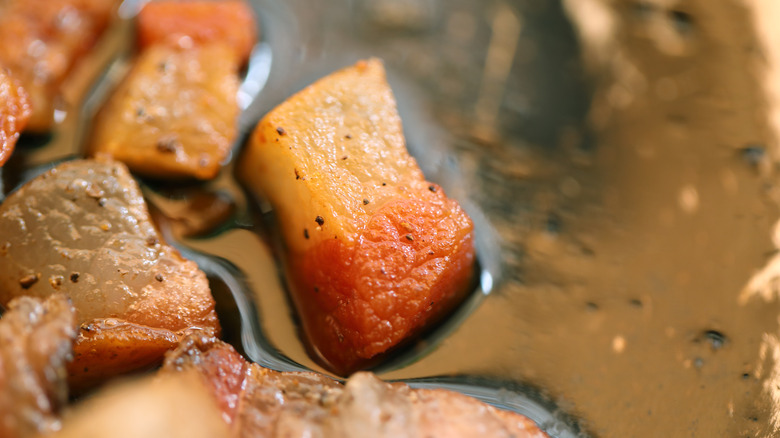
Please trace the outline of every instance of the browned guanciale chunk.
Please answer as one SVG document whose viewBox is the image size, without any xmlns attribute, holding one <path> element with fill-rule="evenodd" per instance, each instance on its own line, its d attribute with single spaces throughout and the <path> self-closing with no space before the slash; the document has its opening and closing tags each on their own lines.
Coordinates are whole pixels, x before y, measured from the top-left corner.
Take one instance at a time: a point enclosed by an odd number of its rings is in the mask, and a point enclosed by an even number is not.
<svg viewBox="0 0 780 438">
<path fill-rule="evenodd" d="M 133 172 L 164 179 L 190 178 L 207 179 L 215 177 L 236 136 L 239 110 L 237 102 L 238 79 L 237 74 L 237 57 L 228 46 L 216 44 L 185 49 L 164 45 L 152 46 L 140 54 L 131 71 L 98 116 L 92 146 L 93 154 L 106 154 L 125 163 Z"/>
<path fill-rule="evenodd" d="M 193 262 L 183 259 L 175 249 L 164 243 L 151 221 L 139 188 L 123 164 L 109 161 L 82 160 L 64 163 L 36 178 L 8 197 L 0 207 L 0 305 L 20 295 L 44 297 L 60 292 L 67 294 L 75 306 L 80 326 L 71 367 L 71 383 L 80 386 L 101 380 L 105 377 L 159 363 L 165 351 L 175 346 L 184 331 L 195 328 L 216 332 L 218 323 L 206 277 Z"/>
<path fill-rule="evenodd" d="M 32 105 L 32 116 L 27 127 L 31 131 L 41 132 L 49 129 L 53 120 L 54 104 L 62 84 L 77 62 L 92 46 L 106 27 L 118 2 L 117 0 L 7 0 L 0 3 L 0 66 L 9 69 L 29 93 Z"/>
<path fill-rule="evenodd" d="M 241 176 L 255 192 L 271 201 L 287 244 L 293 300 L 300 315 L 306 339 L 312 351 L 322 363 L 343 376 L 368 366 L 383 354 L 409 340 L 453 309 L 470 290 L 474 262 L 473 223 L 456 201 L 447 197 L 439 186 L 426 181 L 414 158 L 407 153 L 400 117 L 381 62 L 375 59 L 361 62 L 323 78 L 282 103 L 265 116 L 258 125 L 239 164 Z"/>
<path fill-rule="evenodd" d="M 192 335 L 187 337 L 177 349 L 167 355 L 163 370 L 167 372 L 195 370 L 199 372 L 219 404 L 225 419 L 231 426 L 234 437 L 322 437 L 496 437 L 547 437 L 533 422 L 521 415 L 497 409 L 464 395 L 443 390 L 413 389 L 402 383 L 388 384 L 365 372 L 357 373 L 342 385 L 324 376 L 312 373 L 281 373 L 248 363 L 227 344 L 204 336 Z"/>
<path fill-rule="evenodd" d="M 7 72 L 0 68 L 0 166 L 1 168 L 10 156 L 19 137 L 22 130 L 24 129 L 31 114 L 31 109 L 28 95 L 21 85 Z"/>
<path fill-rule="evenodd" d="M 236 137 L 239 108 L 237 98 L 239 69 L 245 62 L 256 39 L 255 21 L 250 8 L 244 1 L 165 1 L 149 3 L 139 14 L 138 31 L 142 49 L 131 71 L 99 115 L 92 141 L 92 152 L 106 154 L 126 163 L 133 172 L 161 179 L 210 179 L 216 176 Z"/>
<path fill-rule="evenodd" d="M 58 294 L 44 300 L 30 297 L 22 297 L 12 300 L 0 321 L 0 436 L 7 438 L 25 437 L 56 430 L 59 424 L 59 409 L 67 402 L 66 361 L 70 356 L 72 344 L 76 334 L 76 324 L 74 311 L 64 295 Z"/>
</svg>

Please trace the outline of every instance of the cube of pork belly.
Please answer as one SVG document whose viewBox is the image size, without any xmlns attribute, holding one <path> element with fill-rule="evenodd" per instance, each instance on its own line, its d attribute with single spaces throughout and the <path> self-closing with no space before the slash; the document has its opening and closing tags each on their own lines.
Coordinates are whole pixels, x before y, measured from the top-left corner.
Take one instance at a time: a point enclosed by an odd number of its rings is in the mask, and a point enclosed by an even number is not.
<svg viewBox="0 0 780 438">
<path fill-rule="evenodd" d="M 62 84 L 77 63 L 92 47 L 107 26 L 118 4 L 119 0 L 9 0 L 0 3 L 0 65 L 10 70 L 31 96 L 32 115 L 26 129 L 36 132 L 44 132 L 52 128 L 55 100 L 59 98 Z"/>
<path fill-rule="evenodd" d="M 0 306 L 21 295 L 44 297 L 62 292 L 71 299 L 76 309 L 80 328 L 74 349 L 75 358 L 70 368 L 72 385 L 86 386 L 112 375 L 153 365 L 161 360 L 165 351 L 176 345 L 182 333 L 195 327 L 215 333 L 219 329 L 213 301 L 205 274 L 192 262 L 182 258 L 176 250 L 164 243 L 153 225 L 138 186 L 122 163 L 82 160 L 62 164 L 36 178 L 8 197 L 0 206 Z"/>
<path fill-rule="evenodd" d="M 189 178 L 208 179 L 216 176 L 237 134 L 237 119 L 239 112 L 237 101 L 238 80 L 236 55 L 227 45 L 212 44 L 185 49 L 161 45 L 151 47 L 140 54 L 131 71 L 98 116 L 91 149 L 92 154 L 105 154 L 123 162 L 135 173 L 165 179 Z"/>
<path fill-rule="evenodd" d="M 380 355 L 406 341 L 449 312 L 466 295 L 473 273 L 474 252 L 471 220 L 454 200 L 447 198 L 441 188 L 425 180 L 414 159 L 407 152 L 393 96 L 380 61 L 371 59 L 330 75 L 293 96 L 266 115 L 255 129 L 248 150 L 239 164 L 242 177 L 255 192 L 269 199 L 275 210 L 287 247 L 293 300 L 300 315 L 307 343 L 324 365 L 342 375 L 371 364 Z"/>
<path fill-rule="evenodd" d="M 10 156 L 14 149 L 15 145 L 31 114 L 29 98 L 26 92 L 20 84 L 5 71 L 0 67 L 0 166 L 1 168 Z"/>
<path fill-rule="evenodd" d="M 137 19 L 138 39 L 142 50 L 156 44 L 178 44 L 183 37 L 189 38 L 194 44 L 223 43 L 233 48 L 242 63 L 246 62 L 256 41 L 257 33 L 255 16 L 245 0 L 229 0 L 217 1 L 189 0 L 183 2 L 179 0 L 165 0 L 147 3 L 140 12 Z"/>
</svg>

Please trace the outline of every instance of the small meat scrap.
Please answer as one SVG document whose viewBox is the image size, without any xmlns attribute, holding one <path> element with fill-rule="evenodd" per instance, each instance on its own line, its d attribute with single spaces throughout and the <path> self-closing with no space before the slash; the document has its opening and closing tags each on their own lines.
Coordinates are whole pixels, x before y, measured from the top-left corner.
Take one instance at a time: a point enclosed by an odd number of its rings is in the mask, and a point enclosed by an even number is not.
<svg viewBox="0 0 780 438">
<path fill-rule="evenodd" d="M 76 320 L 74 310 L 64 295 L 56 294 L 44 300 L 31 297 L 20 297 L 11 301 L 0 321 L 0 436 L 7 438 L 27 437 L 56 430 L 59 425 L 59 410 L 67 403 L 66 362 L 71 354 L 71 350 L 76 333 Z"/>
<path fill-rule="evenodd" d="M 259 122 L 239 163 L 239 175 L 257 195 L 271 201 L 286 243 L 292 299 L 299 314 L 309 349 L 320 363 L 343 376 L 373 364 L 447 315 L 469 292 L 474 271 L 473 223 L 459 204 L 427 180 L 407 150 L 399 115 L 381 60 L 371 59 L 341 70 L 319 80 L 273 109 Z"/>
<path fill-rule="evenodd" d="M 0 167 L 2 167 L 12 153 L 16 143 L 31 114 L 31 109 L 29 97 L 23 87 L 6 71 L 0 68 Z"/>
<path fill-rule="evenodd" d="M 516 413 L 502 411 L 462 394 L 436 389 L 413 389 L 402 383 L 389 384 L 366 372 L 357 373 L 343 385 L 327 377 L 314 373 L 276 372 L 245 361 L 231 346 L 213 338 L 193 334 L 185 338 L 180 346 L 166 356 L 163 373 L 197 371 L 215 398 L 227 423 L 231 425 L 234 437 L 322 437 L 484 437 L 542 438 L 546 436 L 532 421 Z"/>
<path fill-rule="evenodd" d="M 30 95 L 32 114 L 26 128 L 30 131 L 44 132 L 49 130 L 53 121 L 55 102 L 59 97 L 63 83 L 81 58 L 85 56 L 107 27 L 119 2 L 118 0 L 7 0 L 0 3 L 0 66 L 9 69 Z"/>
<path fill-rule="evenodd" d="M 141 11 L 137 22 L 141 50 L 129 74 L 120 85 L 98 116 L 92 142 L 92 153 L 108 155 L 127 164 L 133 172 L 160 179 L 211 179 L 217 175 L 237 135 L 239 69 L 246 60 L 256 37 L 255 21 L 250 8 L 242 1 L 163 1 L 148 3 Z"/>
<path fill-rule="evenodd" d="M 69 368 L 71 384 L 82 387 L 123 372 L 144 368 L 160 362 L 165 351 L 176 346 L 182 333 L 194 327 L 213 332 L 219 329 L 214 303 L 205 274 L 163 241 L 152 223 L 138 186 L 122 163 L 100 160 L 78 160 L 61 164 L 31 181 L 9 196 L 0 206 L 0 266 L 0 306 L 21 295 L 46 297 L 61 291 L 70 298 L 78 313 L 79 332 L 74 348 L 74 361 Z M 159 242 L 150 246 L 149 241 Z"/>
</svg>

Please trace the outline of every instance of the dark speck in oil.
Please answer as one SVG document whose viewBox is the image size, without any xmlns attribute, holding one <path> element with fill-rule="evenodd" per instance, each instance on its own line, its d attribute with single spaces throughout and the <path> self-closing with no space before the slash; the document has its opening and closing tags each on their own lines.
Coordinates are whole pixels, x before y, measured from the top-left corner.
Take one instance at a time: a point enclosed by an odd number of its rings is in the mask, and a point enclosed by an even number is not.
<svg viewBox="0 0 780 438">
<path fill-rule="evenodd" d="M 561 218 L 556 214 L 552 213 L 547 216 L 545 226 L 545 230 L 550 234 L 554 235 L 559 233 L 561 229 Z"/>
<path fill-rule="evenodd" d="M 673 10 L 669 12 L 670 17 L 675 28 L 679 33 L 684 35 L 690 33 L 693 27 L 693 20 L 692 15 L 684 11 L 677 10 Z"/>
<path fill-rule="evenodd" d="M 766 151 L 764 146 L 759 144 L 750 144 L 745 147 L 741 149 L 741 153 L 743 160 L 752 166 L 757 166 L 765 159 L 766 155 Z"/>
<path fill-rule="evenodd" d="M 702 338 L 708 342 L 713 350 L 718 350 L 724 346 L 728 339 L 724 334 L 718 331 L 714 330 L 708 330 L 703 332 L 700 338 Z"/>
</svg>

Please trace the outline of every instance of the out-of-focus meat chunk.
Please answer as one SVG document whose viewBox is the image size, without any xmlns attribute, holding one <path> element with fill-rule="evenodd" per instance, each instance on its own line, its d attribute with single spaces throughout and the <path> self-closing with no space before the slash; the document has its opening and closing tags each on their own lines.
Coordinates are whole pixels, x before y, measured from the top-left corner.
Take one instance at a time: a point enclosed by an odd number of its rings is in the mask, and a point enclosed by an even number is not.
<svg viewBox="0 0 780 438">
<path fill-rule="evenodd" d="M 29 98 L 26 92 L 20 84 L 4 70 L 0 67 L 0 166 L 1 168 L 10 156 L 19 137 L 21 132 L 26 125 L 31 113 Z"/>
<path fill-rule="evenodd" d="M 278 434 L 294 425 L 285 426 L 286 416 L 291 413 L 301 413 L 295 420 L 295 427 L 300 430 L 314 430 L 323 417 L 328 415 L 328 410 L 321 406 L 320 401 L 331 400 L 342 392 L 341 385 L 329 378 L 315 373 L 282 373 L 270 370 L 248 362 L 229 345 L 211 337 L 193 334 L 186 337 L 176 350 L 167 353 L 163 371 L 180 371 L 195 370 L 202 375 L 223 413 L 223 417 L 233 428 L 237 435 L 247 437 L 260 436 L 264 437 L 285 436 Z"/>
<path fill-rule="evenodd" d="M 45 300 L 29 297 L 22 297 L 12 300 L 0 321 L 0 436 L 7 438 L 23 437 L 54 430 L 59 426 L 59 409 L 67 402 L 67 391 L 65 363 L 71 354 L 71 349 L 76 333 L 75 313 L 65 295 L 57 294 Z"/>
<path fill-rule="evenodd" d="M 474 270 L 473 222 L 454 200 L 447 198 L 440 187 L 425 180 L 423 174 L 406 149 L 399 114 L 381 62 L 373 59 L 331 74 L 285 101 L 265 116 L 258 125 L 239 164 L 241 177 L 255 192 L 267 198 L 273 206 L 287 244 L 293 300 L 300 315 L 308 345 L 324 364 L 342 376 L 364 367 L 389 350 L 405 342 L 448 313 L 468 292 Z"/>
<path fill-rule="evenodd" d="M 131 71 L 99 115 L 92 141 L 92 152 L 106 154 L 126 163 L 134 172 L 162 179 L 210 179 L 216 176 L 237 135 L 238 101 L 238 70 L 246 61 L 256 38 L 256 25 L 251 9 L 244 1 L 163 1 L 146 4 L 138 16 L 138 32 L 141 51 Z"/>
<path fill-rule="evenodd" d="M 229 437 L 229 429 L 222 419 L 212 397 L 196 374 L 180 374 L 146 378 L 109 387 L 77 406 L 63 418 L 63 428 L 56 433 L 44 435 L 47 438 L 218 438 Z"/>
<path fill-rule="evenodd" d="M 0 3 L 0 65 L 9 69 L 29 93 L 32 105 L 32 114 L 27 128 L 31 131 L 41 132 L 49 129 L 53 120 L 54 104 L 63 82 L 79 59 L 89 50 L 106 27 L 118 2 L 117 0 L 7 0 Z"/>
<path fill-rule="evenodd" d="M 71 367 L 71 383 L 78 386 L 115 374 L 159 363 L 165 351 L 177 344 L 180 334 L 189 329 L 198 328 L 213 332 L 218 330 L 218 323 L 206 277 L 193 262 L 183 259 L 175 249 L 164 243 L 151 221 L 139 188 L 123 164 L 109 161 L 81 160 L 62 164 L 36 178 L 8 197 L 0 207 L 0 305 L 19 295 L 47 296 L 60 292 L 67 294 L 75 306 L 80 327 L 74 350 L 75 359 Z"/>
<path fill-rule="evenodd" d="M 187 0 L 185 5 L 181 0 L 164 0 L 147 3 L 138 15 L 138 40 L 142 50 L 155 44 L 177 44 L 183 37 L 188 38 L 195 44 L 223 43 L 231 47 L 243 64 L 248 59 L 257 37 L 256 21 L 253 12 L 245 0 L 224 0 L 220 1 L 204 0 Z"/>
<path fill-rule="evenodd" d="M 372 436 L 475 437 L 546 437 L 531 420 L 518 414 L 500 410 L 462 394 L 438 389 L 411 389 L 408 385 L 400 383 L 390 384 L 383 382 L 370 373 L 360 371 L 347 381 L 343 394 L 338 403 L 339 419 L 327 421 L 327 436 L 356 437 L 364 436 L 363 431 L 376 431 Z"/>
<path fill-rule="evenodd" d="M 228 345 L 212 338 L 190 334 L 176 350 L 168 353 L 163 370 L 167 372 L 197 370 L 211 390 L 235 436 L 247 437 L 319 437 L 508 437 L 546 437 L 530 419 L 514 413 L 502 411 L 466 396 L 442 390 L 415 390 L 402 383 L 389 384 L 382 382 L 371 373 L 357 373 L 343 386 L 328 378 L 314 373 L 281 373 L 248 363 Z"/>
<path fill-rule="evenodd" d="M 131 71 L 98 116 L 91 150 L 95 154 L 105 154 L 123 162 L 134 172 L 159 178 L 188 178 L 209 179 L 216 176 L 236 136 L 239 110 L 237 102 L 238 81 L 237 74 L 237 57 L 227 45 L 208 45 L 185 49 L 162 45 L 150 47 L 140 54 Z"/>
</svg>

